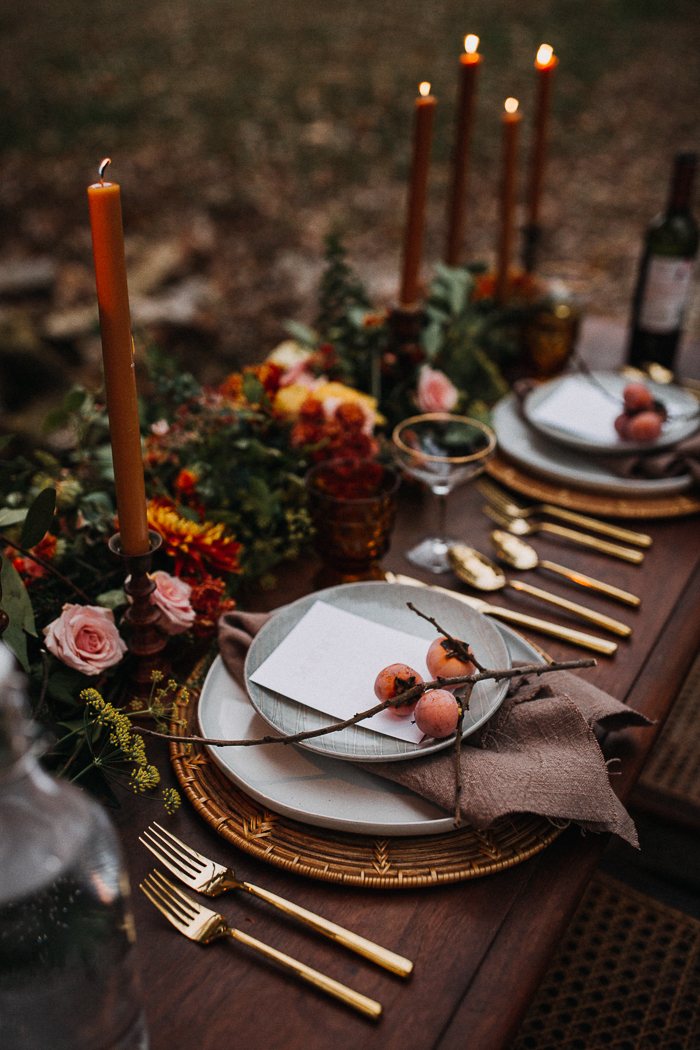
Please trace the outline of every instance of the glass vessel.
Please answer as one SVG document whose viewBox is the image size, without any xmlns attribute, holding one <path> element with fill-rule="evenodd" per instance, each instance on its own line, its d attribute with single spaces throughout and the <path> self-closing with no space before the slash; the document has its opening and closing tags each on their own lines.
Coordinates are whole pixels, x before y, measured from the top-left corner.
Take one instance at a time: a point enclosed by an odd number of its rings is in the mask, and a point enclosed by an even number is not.
<svg viewBox="0 0 700 1050">
<path fill-rule="evenodd" d="M 631 332 L 627 362 L 636 367 L 644 367 L 649 363 L 655 363 L 673 371 L 686 303 L 689 295 L 699 240 L 698 226 L 690 210 L 693 184 L 698 156 L 692 152 L 676 155 L 667 210 L 653 220 L 647 231 L 633 303 Z"/>
<path fill-rule="evenodd" d="M 304 478 L 309 500 L 309 509 L 316 532 L 314 546 L 326 566 L 326 572 L 318 582 L 328 584 L 385 578 L 379 562 L 388 549 L 396 511 L 396 494 L 400 480 L 398 474 L 389 467 L 369 459 L 340 459 L 323 462 L 311 468 Z"/>
<path fill-rule="evenodd" d="M 33 727 L 26 714 L 22 676 L 15 670 L 13 654 L 0 643 L 0 1024 L 2 1050 L 147 1050 L 148 1043 L 135 966 L 133 921 L 128 906 L 128 884 L 113 827 L 102 807 L 70 784 L 50 778 L 39 766 Z"/>
<path fill-rule="evenodd" d="M 406 472 L 425 483 L 437 498 L 438 510 L 437 532 L 425 538 L 416 546 L 406 553 L 408 560 L 419 567 L 435 573 L 452 571 L 447 556 L 450 545 L 460 541 L 446 535 L 447 496 L 456 486 L 471 480 L 481 472 L 496 446 L 496 435 L 487 425 L 473 418 L 445 413 L 428 413 L 406 419 L 394 429 L 393 438 L 396 459 Z"/>
</svg>

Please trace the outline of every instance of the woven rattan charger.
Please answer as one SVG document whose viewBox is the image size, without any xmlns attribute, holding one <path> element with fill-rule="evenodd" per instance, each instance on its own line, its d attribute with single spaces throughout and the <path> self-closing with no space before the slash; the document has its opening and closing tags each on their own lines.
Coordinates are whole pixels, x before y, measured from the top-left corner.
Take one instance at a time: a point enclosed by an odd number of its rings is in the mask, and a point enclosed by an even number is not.
<svg viewBox="0 0 700 1050">
<path fill-rule="evenodd" d="M 658 497 L 622 497 L 571 488 L 531 475 L 498 452 L 486 466 L 486 472 L 507 487 L 538 502 L 545 502 L 571 510 L 606 517 L 626 518 L 639 520 L 685 516 L 700 513 L 700 498 L 694 492 Z"/>
<path fill-rule="evenodd" d="M 205 820 L 225 839 L 251 855 L 290 872 L 333 883 L 383 889 L 415 888 L 459 881 L 494 873 L 522 862 L 548 846 L 564 830 L 542 817 L 522 813 L 501 819 L 492 828 L 481 832 L 469 826 L 434 836 L 379 837 L 365 836 L 308 825 L 270 811 L 249 797 L 222 774 L 203 745 L 171 743 L 170 752 L 174 772 L 186 796 Z M 199 689 L 188 683 L 176 706 L 171 732 L 183 736 L 201 734 L 197 715 Z M 202 682 L 204 669 L 201 664 L 191 676 L 191 682 Z"/>
</svg>

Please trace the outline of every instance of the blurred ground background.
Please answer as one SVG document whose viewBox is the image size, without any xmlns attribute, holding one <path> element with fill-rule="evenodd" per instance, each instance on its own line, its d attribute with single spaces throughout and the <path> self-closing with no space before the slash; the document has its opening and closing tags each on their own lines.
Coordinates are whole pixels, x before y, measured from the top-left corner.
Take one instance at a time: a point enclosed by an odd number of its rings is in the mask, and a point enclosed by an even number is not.
<svg viewBox="0 0 700 1050">
<path fill-rule="evenodd" d="M 468 259 L 491 261 L 495 246 L 500 117 L 505 96 L 517 96 L 523 112 L 522 190 L 534 99 L 534 57 L 540 42 L 550 42 L 559 58 L 543 221 L 546 229 L 541 271 L 566 278 L 585 298 L 589 312 L 622 319 L 627 316 L 643 229 L 665 201 L 673 153 L 699 147 L 700 9 L 694 0 L 416 0 L 296 0 L 284 3 L 260 0 L 27 0 L 0 10 L 0 397 L 10 417 L 31 393 L 52 395 L 65 379 L 95 379 L 100 359 L 86 193 L 103 156 L 112 157 L 112 178 L 121 183 L 135 328 L 181 355 L 206 380 L 215 380 L 239 363 L 258 359 L 282 337 L 285 317 L 312 318 L 324 236 L 332 226 L 342 230 L 354 264 L 379 302 L 396 293 L 414 98 L 419 80 L 430 80 L 439 100 L 428 222 L 426 273 L 443 252 L 445 204 L 458 58 L 465 32 L 478 33 L 483 59 L 471 176 Z M 28 363 L 41 356 L 48 379 Z M 699 328 L 695 306 L 689 327 Z"/>
</svg>

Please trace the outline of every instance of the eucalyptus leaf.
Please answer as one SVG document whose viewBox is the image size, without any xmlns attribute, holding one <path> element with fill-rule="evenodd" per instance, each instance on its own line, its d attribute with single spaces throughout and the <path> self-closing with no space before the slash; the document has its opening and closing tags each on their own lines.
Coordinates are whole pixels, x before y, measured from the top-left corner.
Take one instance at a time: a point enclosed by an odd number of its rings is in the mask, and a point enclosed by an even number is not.
<svg viewBox="0 0 700 1050">
<path fill-rule="evenodd" d="M 69 414 L 64 407 L 60 406 L 50 410 L 45 417 L 42 424 L 42 431 L 47 434 L 64 427 L 68 424 L 70 418 Z"/>
<path fill-rule="evenodd" d="M 23 522 L 27 515 L 27 508 L 20 508 L 16 509 L 10 508 L 2 508 L 0 511 L 0 528 L 8 527 Z"/>
<path fill-rule="evenodd" d="M 78 698 L 81 690 L 85 688 L 87 684 L 85 676 L 75 670 L 59 665 L 60 669 L 50 674 L 47 687 L 47 693 L 53 699 L 65 702 L 74 707 L 80 707 Z"/>
<path fill-rule="evenodd" d="M 127 604 L 127 598 L 123 588 L 117 588 L 98 594 L 95 600 L 97 605 L 101 607 L 113 610 Z"/>
<path fill-rule="evenodd" d="M 284 328 L 296 339 L 305 346 L 313 349 L 319 344 L 319 336 L 309 327 L 297 321 L 291 319 L 284 322 Z"/>
<path fill-rule="evenodd" d="M 441 323 L 437 320 L 432 320 L 423 330 L 421 334 L 421 341 L 427 357 L 430 362 L 434 361 L 442 345 L 443 340 Z"/>
<path fill-rule="evenodd" d="M 251 404 L 259 404 L 264 393 L 264 389 L 262 384 L 258 377 L 251 372 L 247 372 L 243 374 L 242 387 L 242 392 L 245 399 Z"/>
<path fill-rule="evenodd" d="M 82 408 L 88 395 L 86 390 L 80 387 L 76 387 L 71 390 L 64 399 L 63 407 L 67 413 L 76 413 Z"/>
<path fill-rule="evenodd" d="M 2 554 L 0 554 L 2 561 L 0 572 L 0 584 L 2 588 L 2 606 L 10 618 L 10 623 L 16 625 L 36 637 L 37 635 L 33 611 L 30 599 L 23 581 L 11 561 Z"/>
<path fill-rule="evenodd" d="M 25 672 L 29 673 L 29 667 L 26 636 L 23 630 L 16 625 L 11 623 L 6 629 L 1 637 L 3 641 L 18 659 Z"/>
<path fill-rule="evenodd" d="M 50 486 L 40 491 L 28 509 L 21 536 L 20 544 L 26 549 L 30 549 L 37 545 L 45 536 L 52 522 L 55 510 L 56 500 L 56 490 Z"/>
</svg>

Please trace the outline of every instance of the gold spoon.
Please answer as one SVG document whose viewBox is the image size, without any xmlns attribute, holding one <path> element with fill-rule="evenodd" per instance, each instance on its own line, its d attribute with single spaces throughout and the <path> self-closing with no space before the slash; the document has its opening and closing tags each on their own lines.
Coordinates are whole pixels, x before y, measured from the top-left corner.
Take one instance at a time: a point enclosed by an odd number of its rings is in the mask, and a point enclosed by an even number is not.
<svg viewBox="0 0 700 1050">
<path fill-rule="evenodd" d="M 471 586 L 483 591 L 492 591 L 510 587 L 518 591 L 533 596 L 572 613 L 583 619 L 623 637 L 629 636 L 632 630 L 629 626 L 603 614 L 598 613 L 578 604 L 523 582 L 508 580 L 500 568 L 483 554 L 463 544 L 453 544 L 448 551 L 448 559 L 457 576 Z"/>
<path fill-rule="evenodd" d="M 640 605 L 641 599 L 635 595 L 579 572 L 544 559 L 540 560 L 535 549 L 520 538 L 502 530 L 493 530 L 489 536 L 500 560 L 518 570 L 529 570 L 541 567 L 556 573 L 582 586 L 599 592 L 626 604 L 636 607 Z"/>
<path fill-rule="evenodd" d="M 511 533 L 518 536 L 531 535 L 538 532 L 545 532 L 563 537 L 579 544 L 635 564 L 642 564 L 645 555 L 639 551 L 616 544 L 549 522 L 535 522 L 515 517 L 511 518 L 504 515 L 487 504 L 482 508 L 483 512 L 497 524 Z"/>
<path fill-rule="evenodd" d="M 617 651 L 618 643 L 549 621 L 540 619 L 499 605 L 492 605 L 480 598 L 424 582 L 401 574 L 396 575 L 388 570 L 385 574 L 386 582 L 394 584 L 403 584 L 419 588 L 424 588 L 446 594 L 454 599 L 487 616 L 492 617 L 554 637 L 599 653 L 611 656 Z"/>
</svg>

